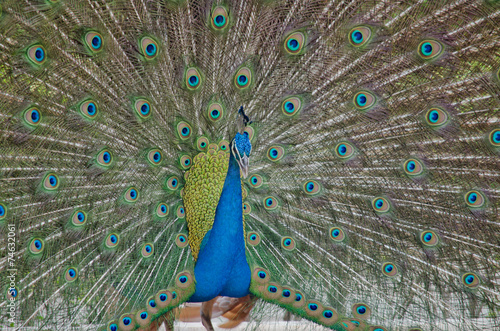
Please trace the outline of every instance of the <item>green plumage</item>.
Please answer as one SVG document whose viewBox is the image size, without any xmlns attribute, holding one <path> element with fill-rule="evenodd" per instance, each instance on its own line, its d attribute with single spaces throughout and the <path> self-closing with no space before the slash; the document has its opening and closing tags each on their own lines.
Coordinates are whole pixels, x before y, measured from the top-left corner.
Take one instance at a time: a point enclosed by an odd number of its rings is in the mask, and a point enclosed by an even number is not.
<svg viewBox="0 0 500 331">
<path fill-rule="evenodd" d="M 161 323 L 169 311 L 189 299 L 195 289 L 194 266 L 187 223 L 190 210 L 184 195 L 207 191 L 219 196 L 224 176 L 210 178 L 217 168 L 200 173 L 203 189 L 187 188 L 185 177 L 199 153 L 219 149 L 230 153 L 241 105 L 252 122 L 246 127 L 252 146 L 248 178 L 243 180 L 246 257 L 252 273 L 251 293 L 328 328 L 346 330 L 494 330 L 500 327 L 500 117 L 500 8 L 497 1 L 369 1 L 283 0 L 269 1 L 23 0 L 5 0 L 0 3 L 0 266 L 1 310 L 6 312 L 14 301 L 16 315 L 0 314 L 0 330 L 12 325 L 23 330 L 109 329 L 129 330 Z M 213 219 L 213 203 L 197 195 L 199 220 Z M 265 323 L 271 305 L 266 303 L 249 316 L 256 324 Z M 198 246 L 211 225 L 195 238 Z"/>
</svg>

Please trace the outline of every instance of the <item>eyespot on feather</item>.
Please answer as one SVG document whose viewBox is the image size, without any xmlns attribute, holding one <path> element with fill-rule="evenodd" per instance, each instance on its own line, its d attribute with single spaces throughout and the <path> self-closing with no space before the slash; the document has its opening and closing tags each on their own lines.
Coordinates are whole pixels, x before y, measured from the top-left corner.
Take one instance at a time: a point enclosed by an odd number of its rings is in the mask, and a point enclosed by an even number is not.
<svg viewBox="0 0 500 331">
<path fill-rule="evenodd" d="M 425 117 L 426 123 L 430 126 L 435 128 L 444 126 L 448 121 L 448 115 L 443 109 L 435 107 L 431 107 L 426 113 Z"/>
<path fill-rule="evenodd" d="M 179 185 L 179 180 L 177 176 L 172 176 L 168 178 L 166 184 L 167 182 L 167 185 L 168 189 L 173 190 L 171 191 L 178 189 Z"/>
<path fill-rule="evenodd" d="M 287 97 L 282 103 L 282 110 L 283 114 L 290 117 L 295 115 L 301 110 L 302 106 L 302 101 L 300 98 L 296 97 Z"/>
<path fill-rule="evenodd" d="M 118 245 L 119 241 L 119 235 L 115 233 L 110 233 L 106 238 L 105 243 L 106 247 L 110 248 L 114 248 Z"/>
<path fill-rule="evenodd" d="M 185 217 L 185 211 L 184 206 L 181 205 L 177 207 L 176 212 L 177 217 L 182 219 L 183 218 Z"/>
<path fill-rule="evenodd" d="M 335 153 L 339 158 L 344 159 L 348 159 L 354 155 L 355 150 L 353 146 L 350 143 L 346 142 L 341 142 L 336 145 L 335 149 Z"/>
<path fill-rule="evenodd" d="M 152 256 L 154 252 L 154 245 L 151 243 L 147 243 L 143 245 L 141 249 L 141 253 L 142 257 L 147 258 Z"/>
<path fill-rule="evenodd" d="M 142 309 L 135 314 L 135 319 L 140 326 L 142 327 L 146 327 L 151 323 L 152 317 L 148 312 L 146 309 Z"/>
<path fill-rule="evenodd" d="M 229 22 L 229 16 L 227 11 L 226 8 L 225 8 L 221 6 L 217 6 L 213 11 L 211 17 L 211 26 L 216 30 L 220 31 L 227 27 Z"/>
<path fill-rule="evenodd" d="M 500 147 L 500 129 L 495 129 L 491 131 L 489 135 L 488 134 L 490 144 L 495 147 Z"/>
<path fill-rule="evenodd" d="M 247 243 L 252 246 L 257 246 L 260 242 L 261 239 L 259 234 L 256 232 L 248 232 L 247 235 Z"/>
<path fill-rule="evenodd" d="M 356 318 L 363 320 L 367 320 L 370 317 L 371 313 L 371 309 L 366 304 L 362 303 L 357 303 L 352 306 L 352 315 Z"/>
<path fill-rule="evenodd" d="M 291 55 L 296 55 L 301 53 L 304 47 L 306 40 L 306 39 L 305 35 L 301 32 L 294 32 L 287 37 L 284 42 L 284 47 L 286 52 Z"/>
<path fill-rule="evenodd" d="M 420 160 L 413 158 L 409 158 L 411 159 L 406 160 L 403 165 L 403 169 L 408 176 L 412 177 L 414 176 L 418 176 L 422 174 L 424 169 L 422 162 Z"/>
<path fill-rule="evenodd" d="M 85 225 L 85 224 L 87 220 L 87 215 L 85 211 L 81 210 L 78 210 L 74 212 L 71 218 L 71 220 L 73 225 L 79 227 Z"/>
<path fill-rule="evenodd" d="M 199 88 L 200 87 L 202 82 L 202 78 L 200 73 L 198 69 L 191 67 L 186 70 L 186 84 L 187 88 L 191 90 L 195 90 Z"/>
<path fill-rule="evenodd" d="M 306 181 L 303 185 L 303 189 L 306 194 L 311 195 L 315 195 L 319 193 L 321 188 L 320 184 L 317 181 L 313 180 L 308 180 L 310 181 Z"/>
<path fill-rule="evenodd" d="M 243 203 L 243 214 L 247 215 L 251 213 L 251 206 L 247 203 Z"/>
<path fill-rule="evenodd" d="M 73 282 L 77 280 L 78 276 L 78 269 L 75 267 L 70 267 L 66 269 L 64 273 L 64 277 L 67 282 Z"/>
<path fill-rule="evenodd" d="M 292 306 L 296 308 L 299 308 L 304 306 L 306 302 L 306 300 L 304 296 L 300 291 L 296 290 L 295 291 L 295 297 Z"/>
<path fill-rule="evenodd" d="M 199 137 L 197 140 L 197 146 L 198 150 L 202 151 L 206 151 L 208 148 L 209 144 L 209 140 L 205 137 Z"/>
<path fill-rule="evenodd" d="M 44 242 L 42 239 L 38 238 L 35 238 L 31 240 L 29 247 L 30 252 L 33 254 L 37 255 L 42 253 L 44 249 Z"/>
<path fill-rule="evenodd" d="M 169 209 L 167 204 L 163 203 L 159 203 L 156 208 L 156 215 L 161 218 L 168 216 Z"/>
<path fill-rule="evenodd" d="M 257 283 L 264 284 L 268 283 L 270 281 L 271 277 L 270 273 L 266 270 L 258 267 L 259 268 L 255 268 L 252 274 L 252 279 L 254 279 Z"/>
<path fill-rule="evenodd" d="M 353 98 L 354 105 L 358 110 L 362 110 L 364 111 L 368 110 L 374 106 L 376 102 L 376 98 L 375 95 L 370 92 L 366 91 L 360 91 L 355 94 Z"/>
<path fill-rule="evenodd" d="M 439 237 L 434 231 L 430 230 L 425 230 L 420 233 L 420 240 L 423 245 L 428 247 L 432 247 L 436 246 L 439 242 Z"/>
<path fill-rule="evenodd" d="M 192 159 L 191 157 L 187 155 L 182 155 L 180 159 L 180 163 L 181 167 L 185 170 L 190 168 L 192 165 Z"/>
<path fill-rule="evenodd" d="M 270 161 L 275 162 L 280 160 L 284 155 L 284 148 L 280 146 L 271 146 L 268 150 L 267 152 L 267 156 Z"/>
<path fill-rule="evenodd" d="M 132 314 L 123 314 L 118 321 L 119 330 L 122 331 L 130 331 L 134 329 L 135 327 L 135 316 Z"/>
<path fill-rule="evenodd" d="M 191 136 L 192 132 L 192 130 L 191 126 L 187 123 L 183 121 L 182 121 L 177 124 L 177 132 L 179 136 L 182 140 L 186 140 L 187 139 Z"/>
<path fill-rule="evenodd" d="M 4 220 L 7 216 L 8 212 L 7 206 L 3 203 L 0 203 L 0 221 Z"/>
<path fill-rule="evenodd" d="M 430 60 L 434 59 L 438 57 L 442 54 L 444 49 L 443 45 L 439 42 L 435 40 L 425 40 L 421 42 L 420 43 L 418 47 L 418 53 L 421 58 L 425 60 Z"/>
<path fill-rule="evenodd" d="M 32 127 L 36 127 L 40 124 L 42 119 L 42 115 L 40 111 L 37 107 L 30 107 L 24 111 L 23 118 L 26 124 L 27 124 Z"/>
<path fill-rule="evenodd" d="M 182 248 L 186 247 L 188 243 L 188 239 L 186 234 L 181 233 L 177 235 L 176 240 L 176 245 L 181 248 Z"/>
<path fill-rule="evenodd" d="M 465 201 L 468 207 L 471 208 L 479 208 L 484 206 L 486 200 L 484 194 L 477 190 L 471 190 L 465 194 Z"/>
<path fill-rule="evenodd" d="M 259 174 L 255 174 L 249 177 L 248 182 L 252 188 L 258 188 L 262 186 L 263 182 L 263 178 Z"/>
<path fill-rule="evenodd" d="M 139 196 L 139 192 L 135 187 L 131 187 L 125 192 L 124 197 L 126 201 L 132 203 L 137 201 Z"/>
<path fill-rule="evenodd" d="M 383 274 L 389 277 L 393 277 L 397 276 L 399 272 L 397 267 L 394 263 L 390 262 L 386 262 L 382 264 L 381 269 Z"/>
<path fill-rule="evenodd" d="M 334 309 L 331 307 L 324 307 L 320 318 L 320 322 L 328 326 L 335 324 L 338 320 L 339 319 L 338 314 L 335 309 Z"/>
<path fill-rule="evenodd" d="M 295 249 L 296 248 L 296 244 L 294 239 L 291 237 L 290 237 L 287 236 L 282 238 L 281 243 L 282 248 L 283 248 L 286 250 L 291 251 Z"/>
<path fill-rule="evenodd" d="M 60 183 L 59 179 L 57 175 L 53 173 L 47 173 L 49 174 L 45 175 L 43 182 L 43 186 L 45 190 L 52 191 L 57 190 L 60 184 Z"/>
<path fill-rule="evenodd" d="M 147 60 L 151 60 L 155 58 L 158 54 L 158 44 L 156 41 L 149 37 L 143 37 L 140 41 L 141 50 L 143 55 Z"/>
<path fill-rule="evenodd" d="M 79 107 L 80 113 L 86 118 L 90 120 L 94 120 L 97 117 L 98 113 L 98 108 L 96 103 L 92 100 L 87 100 L 83 102 L 82 102 Z"/>
<path fill-rule="evenodd" d="M 336 242 L 340 242 L 344 241 L 346 237 L 344 231 L 339 227 L 332 227 L 331 229 L 330 227 L 329 234 L 331 239 Z"/>
<path fill-rule="evenodd" d="M 183 272 L 182 272 L 176 276 L 176 286 L 182 289 L 188 288 L 193 282 L 193 278 L 190 272 L 185 271 Z"/>
<path fill-rule="evenodd" d="M 212 122 L 216 122 L 222 119 L 224 114 L 224 109 L 222 105 L 218 103 L 211 103 L 208 108 L 208 117 Z"/>
<path fill-rule="evenodd" d="M 110 167 L 113 161 L 113 156 L 111 152 L 107 149 L 103 149 L 97 154 L 96 158 L 97 164 L 103 167 Z"/>
<path fill-rule="evenodd" d="M 480 279 L 476 274 L 471 272 L 466 272 L 468 273 L 463 274 L 461 278 L 462 282 L 463 285 L 469 288 L 473 288 L 471 289 L 477 288 L 480 284 Z"/>
<path fill-rule="evenodd" d="M 307 301 L 305 306 L 305 310 L 308 316 L 317 317 L 321 316 L 321 315 L 323 311 L 323 307 L 321 303 L 315 300 L 311 300 Z"/>
<path fill-rule="evenodd" d="M 172 293 L 168 290 L 161 290 L 156 294 L 155 298 L 155 302 L 158 306 L 161 309 L 167 307 L 170 303 L 172 299 Z"/>
<path fill-rule="evenodd" d="M 34 64 L 38 66 L 42 65 L 46 60 L 46 53 L 45 49 L 42 45 L 38 44 L 32 46 L 28 48 L 26 54 L 29 60 Z"/>
<path fill-rule="evenodd" d="M 237 72 L 234 79 L 235 86 L 239 89 L 244 89 L 248 88 L 251 84 L 252 80 L 252 73 L 250 69 L 246 67 L 241 67 Z"/>
<path fill-rule="evenodd" d="M 149 151 L 147 155 L 147 159 L 149 162 L 151 164 L 155 166 L 160 164 L 163 158 L 162 152 L 158 149 L 153 149 Z"/>
<path fill-rule="evenodd" d="M 269 210 L 273 210 L 277 208 L 278 206 L 278 202 L 276 198 L 271 196 L 267 196 L 269 197 L 265 197 L 263 202 L 264 204 L 265 209 Z"/>
<path fill-rule="evenodd" d="M 89 31 L 91 32 L 87 32 L 84 39 L 87 46 L 92 52 L 98 52 L 102 50 L 103 48 L 103 41 L 102 36 L 98 33 L 94 31 Z"/>
<path fill-rule="evenodd" d="M 389 202 L 386 198 L 380 197 L 378 197 L 372 200 L 372 206 L 374 210 L 378 213 L 386 213 L 390 211 L 391 207 Z"/>
<path fill-rule="evenodd" d="M 135 112 L 139 117 L 140 118 L 144 120 L 149 118 L 151 114 L 151 105 L 149 101 L 145 99 L 141 98 L 134 101 L 134 108 Z"/>
<path fill-rule="evenodd" d="M 366 45 L 370 40 L 372 36 L 372 31 L 370 27 L 366 26 L 359 26 L 351 29 L 348 35 L 348 38 L 351 45 L 358 48 L 359 47 Z"/>
</svg>

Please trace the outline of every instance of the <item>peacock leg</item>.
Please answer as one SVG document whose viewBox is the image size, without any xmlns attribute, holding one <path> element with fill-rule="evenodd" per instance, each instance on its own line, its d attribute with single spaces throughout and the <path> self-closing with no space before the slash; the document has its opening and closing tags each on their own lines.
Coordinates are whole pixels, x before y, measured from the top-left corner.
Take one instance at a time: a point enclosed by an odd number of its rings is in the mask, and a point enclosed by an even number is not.
<svg viewBox="0 0 500 331">
<path fill-rule="evenodd" d="M 217 297 L 216 297 L 211 300 L 207 301 L 206 301 L 202 303 L 201 316 L 203 326 L 209 331 L 213 331 L 214 330 L 213 326 L 211 322 L 212 310 L 214 304 L 217 299 Z"/>
</svg>

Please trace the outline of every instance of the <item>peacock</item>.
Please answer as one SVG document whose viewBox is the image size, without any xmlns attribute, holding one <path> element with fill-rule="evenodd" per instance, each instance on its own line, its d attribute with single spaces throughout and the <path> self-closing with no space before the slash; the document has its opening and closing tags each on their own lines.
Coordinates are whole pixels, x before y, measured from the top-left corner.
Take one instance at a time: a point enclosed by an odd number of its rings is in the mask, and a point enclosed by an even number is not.
<svg viewBox="0 0 500 331">
<path fill-rule="evenodd" d="M 234 298 L 252 327 L 259 331 L 273 315 L 292 314 L 284 329 L 319 328 L 348 331 L 500 330 L 500 2 L 496 0 L 4 0 L 0 2 L 0 245 L 1 330 L 157 330 L 162 324 L 172 330 L 178 311 L 192 302 L 201 303 L 201 324 L 212 331 L 212 307 L 222 297 Z"/>
</svg>

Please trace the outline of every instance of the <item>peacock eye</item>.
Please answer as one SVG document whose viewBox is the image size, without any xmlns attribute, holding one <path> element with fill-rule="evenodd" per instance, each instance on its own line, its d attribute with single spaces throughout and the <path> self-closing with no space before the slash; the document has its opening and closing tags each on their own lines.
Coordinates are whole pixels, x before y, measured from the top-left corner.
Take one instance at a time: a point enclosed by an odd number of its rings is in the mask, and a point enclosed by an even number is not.
<svg viewBox="0 0 500 331">
<path fill-rule="evenodd" d="M 296 97 L 289 97 L 282 102 L 282 112 L 287 116 L 292 116 L 298 113 L 301 109 L 302 105 L 302 101 L 300 98 Z"/>
<path fill-rule="evenodd" d="M 180 160 L 180 164 L 183 169 L 187 169 L 191 167 L 192 163 L 192 160 L 190 156 L 186 155 L 182 156 L 181 156 Z"/>
<path fill-rule="evenodd" d="M 117 246 L 119 242 L 119 235 L 115 233 L 110 233 L 106 238 L 106 239 L 105 243 L 108 248 L 113 248 Z"/>
<path fill-rule="evenodd" d="M 264 198 L 264 205 L 265 209 L 269 210 L 273 210 L 277 208 L 278 206 L 278 202 L 276 198 L 271 196 Z"/>
<path fill-rule="evenodd" d="M 36 108 L 33 107 L 26 110 L 23 117 L 26 124 L 33 127 L 37 126 L 40 124 L 42 117 L 40 111 Z"/>
<path fill-rule="evenodd" d="M 290 34 L 285 40 L 284 45 L 285 49 L 288 54 L 295 55 L 300 54 L 304 46 L 305 42 L 305 35 L 301 32 L 297 32 Z"/>
<path fill-rule="evenodd" d="M 268 283 L 271 277 L 270 278 L 270 273 L 266 270 L 262 268 L 255 268 L 253 271 L 252 275 L 252 279 L 256 281 L 257 283 L 264 284 Z"/>
<path fill-rule="evenodd" d="M 372 205 L 375 211 L 379 213 L 386 213 L 390 211 L 390 205 L 388 200 L 382 197 L 379 197 L 372 200 Z"/>
<path fill-rule="evenodd" d="M 392 263 L 387 262 L 382 265 L 382 270 L 383 274 L 389 277 L 393 277 L 397 275 L 398 273 L 398 268 Z"/>
<path fill-rule="evenodd" d="M 443 110 L 439 108 L 432 108 L 427 111 L 427 112 L 425 116 L 426 121 L 429 126 L 434 127 L 439 127 L 445 125 L 448 121 L 448 114 Z"/>
<path fill-rule="evenodd" d="M 425 60 L 429 60 L 434 59 L 441 55 L 443 51 L 444 47 L 443 46 L 440 42 L 433 40 L 424 40 L 419 44 L 418 48 L 418 52 L 419 56 Z"/>
<path fill-rule="evenodd" d="M 362 110 L 367 110 L 373 107 L 376 101 L 376 97 L 371 93 L 367 91 L 363 91 L 356 93 L 353 99 L 354 104 L 357 109 Z"/>
<path fill-rule="evenodd" d="M 255 246 L 259 244 L 260 242 L 260 236 L 258 233 L 254 232 L 249 232 L 247 235 L 247 243 L 251 245 L 251 246 Z"/>
<path fill-rule="evenodd" d="M 96 104 L 93 100 L 88 100 L 81 103 L 79 109 L 80 109 L 80 113 L 85 117 L 92 120 L 95 119 L 98 113 L 98 109 Z"/>
<path fill-rule="evenodd" d="M 179 184 L 179 180 L 177 176 L 171 176 L 167 181 L 167 187 L 171 190 L 176 190 L 178 188 Z"/>
<path fill-rule="evenodd" d="M 263 182 L 263 180 L 262 176 L 258 175 L 259 174 L 255 174 L 251 176 L 248 181 L 250 185 L 254 188 L 258 188 L 262 186 Z"/>
<path fill-rule="evenodd" d="M 186 288 L 192 284 L 193 280 L 190 273 L 186 271 L 187 272 L 183 272 L 177 275 L 176 281 L 176 285 L 180 288 L 182 289 Z"/>
<path fill-rule="evenodd" d="M 208 117 L 211 121 L 216 122 L 220 120 L 223 116 L 224 113 L 222 105 L 218 103 L 213 103 L 209 105 L 208 110 Z"/>
<path fill-rule="evenodd" d="M 159 217 L 164 217 L 168 215 L 168 213 L 169 209 L 167 204 L 163 203 L 159 203 L 156 208 L 156 215 Z"/>
<path fill-rule="evenodd" d="M 31 240 L 29 247 L 30 252 L 33 254 L 41 254 L 44 248 L 44 243 L 42 239 L 39 238 L 35 238 Z"/>
<path fill-rule="evenodd" d="M 125 192 L 124 197 L 127 202 L 135 202 L 138 200 L 139 194 L 138 190 L 134 187 L 131 187 Z"/>
<path fill-rule="evenodd" d="M 162 159 L 162 152 L 158 149 L 153 149 L 148 152 L 147 158 L 149 162 L 153 165 L 158 165 L 161 163 Z"/>
<path fill-rule="evenodd" d="M 178 218 L 184 218 L 185 216 L 185 211 L 184 206 L 178 206 L 176 212 Z"/>
<path fill-rule="evenodd" d="M 222 30 L 227 26 L 229 19 L 227 11 L 224 7 L 220 6 L 218 7 L 217 7 L 213 10 L 211 23 L 213 28 L 217 30 Z"/>
<path fill-rule="evenodd" d="M 348 159 L 354 155 L 355 150 L 353 146 L 349 143 L 345 142 L 343 142 L 336 145 L 335 152 L 338 157 L 342 159 Z"/>
<path fill-rule="evenodd" d="M 437 245 L 439 241 L 439 237 L 438 236 L 435 232 L 430 230 L 426 230 L 426 231 L 421 232 L 420 236 L 420 240 L 423 245 L 428 247 L 432 247 Z"/>
<path fill-rule="evenodd" d="M 46 59 L 46 53 L 44 47 L 41 45 L 35 45 L 30 47 L 27 51 L 27 55 L 29 59 L 33 64 L 40 65 L 44 63 Z"/>
<path fill-rule="evenodd" d="M 197 146 L 198 150 L 205 151 L 207 148 L 209 144 L 209 140 L 205 137 L 199 137 L 197 140 Z"/>
<path fill-rule="evenodd" d="M 218 145 L 219 149 L 223 151 L 228 151 L 229 149 L 229 142 L 225 140 L 221 140 Z"/>
<path fill-rule="evenodd" d="M 156 41 L 149 37 L 146 37 L 142 38 L 140 43 L 142 52 L 146 59 L 150 60 L 155 58 L 157 56 L 158 52 L 158 45 Z"/>
<path fill-rule="evenodd" d="M 87 46 L 91 51 L 96 52 L 102 50 L 103 42 L 102 37 L 99 33 L 95 32 L 88 32 L 85 36 L 85 41 Z"/>
<path fill-rule="evenodd" d="M 296 245 L 294 239 L 290 237 L 283 237 L 281 241 L 281 246 L 285 249 L 290 251 L 294 249 L 295 249 Z"/>
<path fill-rule="evenodd" d="M 321 186 L 320 185 L 317 181 L 313 180 L 309 180 L 303 184 L 303 189 L 305 193 L 309 195 L 313 195 L 317 194 L 320 190 Z"/>
<path fill-rule="evenodd" d="M 134 109 L 137 115 L 142 119 L 147 119 L 151 114 L 151 106 L 149 102 L 145 99 L 137 99 L 134 104 Z"/>
<path fill-rule="evenodd" d="M 246 67 L 243 67 L 238 70 L 235 76 L 235 84 L 237 88 L 242 89 L 247 88 L 250 86 L 252 78 L 252 74 L 250 69 Z"/>
<path fill-rule="evenodd" d="M 462 283 L 467 287 L 472 288 L 476 288 L 480 285 L 480 281 L 479 277 L 476 274 L 469 272 L 462 275 Z"/>
<path fill-rule="evenodd" d="M 118 325 L 115 323 L 111 323 L 108 327 L 109 331 L 118 331 Z"/>
<path fill-rule="evenodd" d="M 108 167 L 112 164 L 113 158 L 111 153 L 108 149 L 104 149 L 97 154 L 96 160 L 99 165 L 104 167 Z"/>
<path fill-rule="evenodd" d="M 356 304 L 354 304 L 352 308 L 352 314 L 357 318 L 365 320 L 368 319 L 371 313 L 371 310 L 367 305 L 360 303 Z"/>
<path fill-rule="evenodd" d="M 404 162 L 403 166 L 405 173 L 409 176 L 417 176 L 423 173 L 424 167 L 423 169 L 423 165 L 420 160 L 414 159 L 409 159 Z"/>
<path fill-rule="evenodd" d="M 340 242 L 344 241 L 345 237 L 345 233 L 344 232 L 341 228 L 337 227 L 334 227 L 329 230 L 330 238 L 336 242 Z"/>
<path fill-rule="evenodd" d="M 153 255 L 154 251 L 154 248 L 153 244 L 149 243 L 145 243 L 147 244 L 144 244 L 141 250 L 141 255 L 145 258 L 147 258 Z"/>
<path fill-rule="evenodd" d="M 177 246 L 182 248 L 186 246 L 188 242 L 187 236 L 184 234 L 178 234 L 176 238 L 176 244 Z"/>
<path fill-rule="evenodd" d="M 6 218 L 7 214 L 7 207 L 2 203 L 0 203 L 0 220 L 4 220 L 2 219 Z"/>
<path fill-rule="evenodd" d="M 191 126 L 187 123 L 183 121 L 182 121 L 177 124 L 177 130 L 179 137 L 183 140 L 184 140 L 188 139 L 191 135 L 192 131 Z"/>
<path fill-rule="evenodd" d="M 366 44 L 370 39 L 372 35 L 372 31 L 369 27 L 365 26 L 359 26 L 350 30 L 349 35 L 349 41 L 352 46 L 356 47 L 360 47 Z"/>
<path fill-rule="evenodd" d="M 493 129 L 489 135 L 489 142 L 495 147 L 500 147 L 500 129 L 495 129 L 494 131 Z"/>
<path fill-rule="evenodd" d="M 80 226 L 84 225 L 87 220 L 87 215 L 84 211 L 80 210 L 78 210 L 74 212 L 72 217 L 71 220 L 73 225 L 76 226 Z"/>
<path fill-rule="evenodd" d="M 46 190 L 51 191 L 56 190 L 59 186 L 59 180 L 57 175 L 52 173 L 50 173 L 46 175 L 43 182 L 43 185 Z"/>
<path fill-rule="evenodd" d="M 467 205 L 472 208 L 478 208 L 483 206 L 486 200 L 483 194 L 477 190 L 473 190 L 468 192 L 465 194 L 465 200 Z"/>
<path fill-rule="evenodd" d="M 186 83 L 187 87 L 191 90 L 195 90 L 201 86 L 201 75 L 198 69 L 194 68 L 188 68 L 186 72 Z"/>
<path fill-rule="evenodd" d="M 78 271 L 76 268 L 72 267 L 69 267 L 65 272 L 64 276 L 67 282 L 72 282 L 76 280 L 78 276 Z"/>
<path fill-rule="evenodd" d="M 269 160 L 275 162 L 281 159 L 284 155 L 284 148 L 280 146 L 272 146 L 268 149 L 267 154 L 267 156 Z"/>
</svg>

